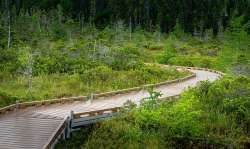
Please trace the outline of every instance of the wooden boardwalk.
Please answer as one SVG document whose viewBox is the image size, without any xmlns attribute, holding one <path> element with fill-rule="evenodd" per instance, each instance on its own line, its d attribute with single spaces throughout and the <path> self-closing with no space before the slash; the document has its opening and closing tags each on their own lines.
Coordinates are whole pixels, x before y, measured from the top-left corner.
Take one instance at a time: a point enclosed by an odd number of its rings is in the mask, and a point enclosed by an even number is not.
<svg viewBox="0 0 250 149">
<path fill-rule="evenodd" d="M 79 113 L 104 109 L 122 106 L 128 99 L 138 104 L 142 98 L 148 97 L 149 94 L 143 90 L 138 91 L 132 91 L 127 93 L 115 95 L 107 97 L 102 97 L 97 100 L 89 101 L 76 101 L 72 103 L 66 104 L 55 104 L 46 106 L 36 107 L 32 107 L 21 110 L 0 116 L 0 149 L 43 149 L 48 142 L 55 133 L 62 122 L 70 115 L 70 111 L 74 111 L 75 113 Z M 159 86 L 155 89 L 163 94 L 163 97 L 167 97 L 177 95 L 179 94 L 188 87 L 197 85 L 198 81 L 208 80 L 213 81 L 219 78 L 221 76 L 216 73 L 203 70 L 190 70 L 197 75 L 196 77 L 180 82 L 164 85 Z"/>
</svg>

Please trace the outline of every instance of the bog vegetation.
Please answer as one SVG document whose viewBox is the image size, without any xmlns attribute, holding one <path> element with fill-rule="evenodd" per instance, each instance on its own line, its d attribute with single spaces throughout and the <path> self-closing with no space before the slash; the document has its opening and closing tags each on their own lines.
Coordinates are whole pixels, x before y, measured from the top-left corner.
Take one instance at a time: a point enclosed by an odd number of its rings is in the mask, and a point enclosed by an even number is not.
<svg viewBox="0 0 250 149">
<path fill-rule="evenodd" d="M 246 77 L 241 76 L 239 77 L 226 77 L 214 83 L 206 82 L 202 82 L 195 88 L 190 89 L 182 94 L 181 98 L 176 101 L 169 101 L 157 102 L 157 97 L 152 96 L 148 102 L 143 102 L 139 108 L 130 105 L 130 109 L 124 109 L 119 116 L 111 120 L 107 120 L 101 123 L 78 132 L 74 133 L 72 138 L 67 142 L 62 142 L 56 147 L 59 148 L 106 149 L 114 149 L 119 148 L 130 149 L 137 149 L 141 148 L 150 149 L 197 148 L 249 148 L 250 124 L 250 91 L 249 89 L 250 79 Z"/>
<path fill-rule="evenodd" d="M 93 125 L 73 134 L 73 138 L 59 143 L 56 148 L 85 148 L 89 149 L 102 148 L 136 148 L 160 149 L 171 148 L 250 148 L 250 48 L 250 4 L 249 0 L 159 0 L 69 0 L 0 0 L 0 107 L 10 105 L 17 100 L 27 101 L 84 95 L 132 87 L 174 79 L 187 76 L 188 72 L 181 72 L 173 68 L 165 69 L 147 65 L 145 63 L 158 63 L 172 65 L 193 66 L 213 69 L 222 71 L 228 74 L 224 78 L 213 83 L 209 82 L 203 82 L 199 85 L 186 91 L 178 100 L 157 102 L 158 96 L 152 96 L 139 107 L 130 106 L 130 110 L 126 109 L 116 118 Z"/>
</svg>

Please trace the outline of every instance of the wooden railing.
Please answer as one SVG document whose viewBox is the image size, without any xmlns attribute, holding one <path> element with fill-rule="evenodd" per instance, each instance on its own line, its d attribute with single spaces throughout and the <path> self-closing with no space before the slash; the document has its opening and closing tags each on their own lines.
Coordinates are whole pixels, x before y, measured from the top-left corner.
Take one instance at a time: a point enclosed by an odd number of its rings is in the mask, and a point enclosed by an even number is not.
<svg viewBox="0 0 250 149">
<path fill-rule="evenodd" d="M 110 108 L 99 110 L 90 111 L 86 112 L 74 113 L 72 111 L 71 118 L 72 116 L 71 123 L 71 129 L 73 129 L 73 130 L 86 125 L 90 124 L 95 123 L 104 119 L 106 119 L 114 116 L 117 115 L 121 108 L 122 107 L 112 107 L 114 108 Z"/>
<path fill-rule="evenodd" d="M 12 105 L 6 107 L 0 108 L 0 115 L 3 114 L 15 111 L 22 109 L 24 109 L 28 107 L 34 107 L 45 106 L 53 104 L 62 103 L 60 104 L 70 103 L 76 101 L 83 101 L 88 99 L 88 97 L 86 96 L 81 96 L 77 97 L 71 97 L 67 98 L 55 99 L 39 101 L 25 102 L 21 103 L 17 102 L 16 104 L 12 104 Z"/>
<path fill-rule="evenodd" d="M 98 121 L 114 116 L 117 112 L 118 113 L 121 107 L 116 107 L 112 108 L 109 108 L 100 110 L 84 112 L 80 113 L 73 113 L 73 111 L 70 112 L 70 116 L 64 119 L 60 124 L 55 131 L 48 140 L 46 144 L 44 145 L 43 149 L 52 149 L 54 146 L 58 141 L 61 138 L 66 139 L 64 138 L 69 138 L 72 131 L 74 129 L 77 127 L 81 127 L 88 124 L 97 122 Z"/>
<path fill-rule="evenodd" d="M 122 108 L 123 107 L 111 107 L 113 108 L 109 108 L 98 110 L 92 110 L 92 111 L 73 113 L 75 112 L 71 111 L 68 117 L 64 119 L 65 120 L 61 123 L 52 136 L 48 141 L 44 147 L 44 149 L 48 149 L 53 148 L 53 147 L 59 139 L 59 138 L 63 137 L 64 139 L 70 137 L 70 133 L 74 130 L 80 127 L 93 123 L 95 123 L 104 119 L 110 118 L 115 116 L 119 113 Z M 159 101 L 163 100 L 167 100 L 176 99 L 180 97 L 180 95 L 175 95 L 171 96 L 162 98 L 159 98 Z"/>
<path fill-rule="evenodd" d="M 87 111 L 89 112 L 75 113 L 73 115 L 73 119 L 76 119 L 86 117 L 95 116 L 102 115 L 106 113 L 114 113 L 119 112 L 119 111 L 121 107 L 112 107 L 114 108 L 110 108 L 99 110 Z"/>
<path fill-rule="evenodd" d="M 3 108 L 0 108 L 0 115 L 3 114 L 19 110 L 20 109 L 24 109 L 28 107 L 31 107 L 36 106 L 34 107 L 44 106 L 52 104 L 61 103 L 61 104 L 74 102 L 75 101 L 84 101 L 88 99 L 88 97 L 86 96 L 82 96 L 78 97 L 73 97 L 57 99 L 47 100 L 40 101 L 26 102 L 14 104 Z M 124 89 L 116 91 L 106 92 L 107 93 L 93 94 L 92 97 L 94 99 L 96 99 L 102 97 L 106 97 L 113 96 L 118 94 L 122 94 L 134 91 L 138 91 L 143 89 L 147 87 L 157 87 L 162 85 L 166 85 L 180 82 L 196 77 L 196 75 L 190 71 L 192 74 L 186 77 L 185 77 L 178 79 L 167 81 L 162 82 L 154 84 L 149 84 L 138 87 L 131 88 L 127 89 Z M 190 67 L 178 66 L 174 66 L 175 68 L 179 68 L 185 70 L 203 70 L 211 72 L 213 72 L 220 75 L 221 76 L 225 75 L 225 74 L 219 71 L 209 69 L 205 68 Z M 166 67 L 170 67 L 172 66 L 157 64 L 153 64 L 155 65 L 166 68 Z"/>
<path fill-rule="evenodd" d="M 121 108 L 122 107 L 113 107 L 115 108 L 110 108 L 99 110 L 95 110 L 86 112 L 74 113 L 73 111 L 71 112 L 69 117 L 63 121 L 48 141 L 48 142 L 44 147 L 44 149 L 48 149 L 53 147 L 53 146 L 61 136 L 65 138 L 70 136 L 70 133 L 74 128 L 83 126 L 84 125 L 98 121 L 106 118 L 111 117 L 118 113 Z M 82 96 L 80 97 L 75 97 L 58 99 L 41 101 L 31 102 L 20 103 L 19 105 L 16 104 L 0 109 L 0 114 L 8 112 L 17 110 L 17 108 L 23 109 L 24 108 L 32 106 L 39 106 L 52 104 L 59 103 L 66 103 L 76 101 L 80 101 L 88 99 L 88 97 L 86 96 Z M 96 99 L 102 97 L 106 97 L 113 96 L 118 94 L 122 94 L 143 89 L 147 87 L 157 87 L 162 85 L 166 85 L 180 82 L 191 79 L 192 78 L 197 76 L 193 73 L 191 73 L 193 74 L 183 78 L 163 82 L 154 84 L 150 84 L 139 87 L 132 88 L 109 92 L 97 94 L 93 94 L 90 98 Z M 216 73 L 223 77 L 224 73 L 217 71 L 203 68 L 187 67 L 186 67 L 179 66 L 175 68 L 179 68 L 187 70 L 203 70 Z M 169 99 L 175 99 L 179 97 L 181 95 L 175 95 L 165 98 L 161 98 L 158 100 Z M 161 67 L 166 67 L 165 65 L 161 65 Z"/>
<path fill-rule="evenodd" d="M 64 119 L 64 120 L 56 130 L 53 135 L 49 139 L 46 145 L 45 144 L 43 149 L 52 149 L 59 139 L 59 138 L 63 137 L 65 140 L 65 138 L 69 138 L 71 132 L 74 127 L 79 127 L 92 123 L 108 118 L 112 117 L 120 111 L 122 107 L 114 107 L 112 108 L 103 109 L 99 110 L 96 110 L 85 112 L 74 113 L 73 111 L 70 112 L 70 116 Z M 180 97 L 180 95 L 174 95 L 172 96 L 163 98 L 159 98 L 159 102 L 161 100 L 169 100 L 174 99 L 174 100 Z M 240 142 L 246 146 L 249 146 L 250 144 L 250 138 L 247 138 L 244 140 Z M 195 137 L 197 138 L 188 138 L 194 141 L 195 140 L 199 140 L 203 141 L 205 139 L 203 138 L 199 138 Z M 184 138 L 172 136 L 174 137 L 173 138 L 179 139 L 183 139 Z M 217 138 L 218 140 L 222 138 Z"/>
</svg>

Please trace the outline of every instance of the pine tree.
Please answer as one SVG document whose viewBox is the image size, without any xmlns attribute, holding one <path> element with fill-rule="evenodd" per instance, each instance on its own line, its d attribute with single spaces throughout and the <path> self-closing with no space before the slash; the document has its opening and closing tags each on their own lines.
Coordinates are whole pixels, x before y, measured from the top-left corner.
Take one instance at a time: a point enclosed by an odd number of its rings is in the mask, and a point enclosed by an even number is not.
<svg viewBox="0 0 250 149">
<path fill-rule="evenodd" d="M 90 22 L 91 26 L 95 26 L 95 22 L 93 21 L 95 21 L 96 9 L 96 0 L 90 0 Z"/>
</svg>

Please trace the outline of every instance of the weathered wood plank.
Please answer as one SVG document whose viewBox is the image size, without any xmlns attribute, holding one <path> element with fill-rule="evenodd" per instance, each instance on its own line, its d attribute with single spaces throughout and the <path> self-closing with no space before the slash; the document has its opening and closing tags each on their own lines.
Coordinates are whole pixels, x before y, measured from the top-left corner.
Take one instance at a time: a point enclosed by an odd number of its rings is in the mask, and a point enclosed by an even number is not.
<svg viewBox="0 0 250 149">
<path fill-rule="evenodd" d="M 88 102 L 84 102 L 87 98 L 86 96 L 80 97 L 69 98 L 43 101 L 41 102 L 27 103 L 21 103 L 20 106 L 27 109 L 23 110 L 19 110 L 16 112 L 8 112 L 11 111 L 15 111 L 16 109 L 13 105 L 9 107 L 0 110 L 0 114 L 3 113 L 8 113 L 5 117 L 0 117 L 0 149 L 30 149 L 41 149 L 48 146 L 51 146 L 56 139 L 56 136 L 60 135 L 61 132 L 65 125 L 62 118 L 69 116 L 70 111 L 73 110 L 79 113 L 76 117 L 81 117 L 84 115 L 90 116 L 93 115 L 98 116 L 103 114 L 106 112 L 116 112 L 120 110 L 115 107 L 119 107 L 129 99 L 136 103 L 140 103 L 140 99 L 144 98 L 149 95 L 143 92 L 143 87 L 138 87 L 134 88 L 117 91 L 106 93 L 98 94 L 94 94 L 94 99 L 98 99 Z M 155 87 L 156 90 L 162 92 L 164 98 L 166 97 L 178 95 L 186 88 L 189 86 L 193 86 L 199 81 L 208 79 L 212 81 L 220 77 L 221 74 L 215 71 L 206 69 L 188 68 L 192 70 L 197 76 L 188 78 L 188 77 L 176 80 L 163 82 L 158 84 L 150 84 L 147 86 Z M 89 122 L 92 122 L 91 118 Z M 62 104 L 67 103 L 69 104 Z"/>
<path fill-rule="evenodd" d="M 53 135 L 53 131 L 55 130 L 62 120 L 46 119 L 35 118 L 25 117 L 16 117 L 10 118 L 6 117 L 8 118 L 1 118 L 0 121 L 0 149 L 18 149 L 16 148 L 25 149 L 41 149 L 51 135 Z"/>
</svg>

